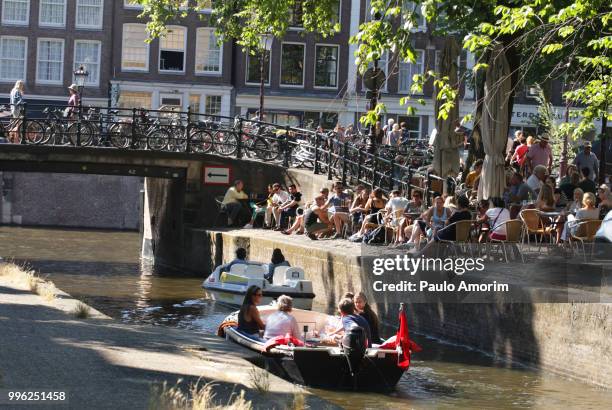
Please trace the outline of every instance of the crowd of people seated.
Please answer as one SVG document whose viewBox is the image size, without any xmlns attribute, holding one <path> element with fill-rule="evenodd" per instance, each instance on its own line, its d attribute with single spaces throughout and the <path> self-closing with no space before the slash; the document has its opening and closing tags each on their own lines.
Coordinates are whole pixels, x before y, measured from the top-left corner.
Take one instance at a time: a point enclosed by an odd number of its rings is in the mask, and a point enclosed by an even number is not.
<svg viewBox="0 0 612 410">
<path fill-rule="evenodd" d="M 247 221 L 245 228 L 261 227 L 278 231 L 286 235 L 305 235 L 312 240 L 345 238 L 355 242 L 374 240 L 370 236 L 380 234 L 380 228 L 384 227 L 385 242 L 415 246 L 442 240 L 454 240 L 456 223 L 465 220 L 472 220 L 478 232 L 476 236 L 480 242 L 505 239 L 505 222 L 519 218 L 521 210 L 536 209 L 543 213 L 542 223 L 556 233 L 555 242 L 565 242 L 581 220 L 603 219 L 612 206 L 612 196 L 608 185 L 594 183 L 600 166 L 589 142 L 583 143 L 583 149 L 568 167 L 564 176 L 558 179 L 551 175 L 552 155 L 547 135 L 525 138 L 522 132 L 518 132 L 507 154 L 506 188 L 502 196 L 479 201 L 477 194 L 483 167 L 483 160 L 475 161 L 471 170 L 466 170 L 465 182 L 451 192 L 438 192 L 426 191 L 423 186 L 413 186 L 409 194 L 396 189 L 387 194 L 380 188 L 371 189 L 360 184 L 351 189 L 340 182 L 333 183 L 330 188 L 323 187 L 312 200 L 306 201 L 296 185 L 289 185 L 285 191 L 279 182 L 269 185 L 265 197 L 258 202 L 250 202 L 245 213 L 243 181 L 237 181 L 226 193 L 222 206 L 227 213 L 230 224 L 236 225 Z M 431 193 L 430 202 L 423 195 L 427 192 Z M 246 217 L 240 222 L 241 214 Z"/>
<path fill-rule="evenodd" d="M 300 331 L 297 320 L 291 313 L 293 308 L 293 299 L 286 295 L 279 296 L 276 301 L 277 311 L 267 316 L 265 322 L 262 318 L 257 307 L 261 302 L 263 294 L 260 287 L 253 285 L 248 288 L 242 305 L 238 314 L 238 330 L 256 340 L 266 341 L 279 336 L 292 338 L 304 342 L 305 335 Z M 340 319 L 338 328 L 331 330 L 328 334 L 324 335 L 328 342 L 336 342 L 341 339 L 342 335 L 354 327 L 360 327 L 365 331 L 367 347 L 371 347 L 381 342 L 379 334 L 380 323 L 377 315 L 370 306 L 364 293 L 360 292 L 356 295 L 347 292 L 338 303 L 338 312 Z"/>
</svg>

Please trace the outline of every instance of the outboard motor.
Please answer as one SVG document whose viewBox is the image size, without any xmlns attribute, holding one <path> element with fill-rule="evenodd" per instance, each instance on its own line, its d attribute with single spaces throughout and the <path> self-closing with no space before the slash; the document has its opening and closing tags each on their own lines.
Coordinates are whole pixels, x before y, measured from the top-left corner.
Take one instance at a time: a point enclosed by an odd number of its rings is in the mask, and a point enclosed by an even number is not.
<svg viewBox="0 0 612 410">
<path fill-rule="evenodd" d="M 354 386 L 356 387 L 356 375 L 358 372 L 363 358 L 366 352 L 367 346 L 367 338 L 365 329 L 359 326 L 355 326 L 346 331 L 342 339 L 341 344 L 344 353 L 347 359 L 351 376 L 353 379 Z"/>
</svg>

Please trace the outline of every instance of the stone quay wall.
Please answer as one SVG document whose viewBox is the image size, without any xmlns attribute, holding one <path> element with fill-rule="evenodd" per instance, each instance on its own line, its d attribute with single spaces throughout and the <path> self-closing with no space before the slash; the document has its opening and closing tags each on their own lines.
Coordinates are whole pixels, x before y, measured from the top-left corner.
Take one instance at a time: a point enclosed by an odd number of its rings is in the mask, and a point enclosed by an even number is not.
<svg viewBox="0 0 612 410">
<path fill-rule="evenodd" d="M 606 388 L 612 387 L 612 305 L 603 303 L 531 303 L 513 304 L 509 303 L 485 304 L 411 303 L 407 301 L 410 330 L 454 343 L 462 344 L 493 356 L 503 366 L 524 365 Z M 398 304 L 381 300 L 381 294 L 374 295 L 372 288 L 373 275 L 363 272 L 360 261 L 360 246 L 346 241 L 312 241 L 302 236 L 285 237 L 277 233 L 263 230 L 209 231 L 202 229 L 192 231 L 189 236 L 192 251 L 201 261 L 201 271 L 206 275 L 218 264 L 232 259 L 236 248 L 245 246 L 250 260 L 269 261 L 273 248 L 280 248 L 292 265 L 304 268 L 308 278 L 313 281 L 316 305 L 332 313 L 339 298 L 347 291 L 364 291 L 371 301 L 376 300 L 375 308 L 384 322 L 394 327 L 397 323 Z"/>
</svg>

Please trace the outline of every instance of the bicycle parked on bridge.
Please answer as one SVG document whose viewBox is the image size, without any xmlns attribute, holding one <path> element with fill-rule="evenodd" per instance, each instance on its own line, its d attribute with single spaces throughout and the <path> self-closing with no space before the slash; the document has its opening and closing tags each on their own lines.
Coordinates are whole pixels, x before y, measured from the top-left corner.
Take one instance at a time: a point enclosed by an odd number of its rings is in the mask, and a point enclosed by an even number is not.
<svg viewBox="0 0 612 410">
<path fill-rule="evenodd" d="M 7 106 L 0 106 L 0 139 L 5 139 L 11 143 L 21 143 L 21 137 L 23 130 L 23 122 L 22 118 L 12 118 L 10 110 Z M 44 133 L 43 126 L 37 121 L 27 120 L 25 127 L 25 142 L 31 144 L 39 144 L 43 139 Z"/>
<path fill-rule="evenodd" d="M 81 120 L 64 117 L 64 111 L 56 107 L 47 107 L 42 111 L 45 118 L 40 121 L 44 131 L 44 137 L 37 143 L 41 144 L 66 145 L 77 145 L 79 138 L 79 126 L 80 128 L 80 145 L 85 146 L 94 144 L 97 133 L 97 124 L 92 122 L 92 113 L 90 114 L 88 109 Z"/>
</svg>

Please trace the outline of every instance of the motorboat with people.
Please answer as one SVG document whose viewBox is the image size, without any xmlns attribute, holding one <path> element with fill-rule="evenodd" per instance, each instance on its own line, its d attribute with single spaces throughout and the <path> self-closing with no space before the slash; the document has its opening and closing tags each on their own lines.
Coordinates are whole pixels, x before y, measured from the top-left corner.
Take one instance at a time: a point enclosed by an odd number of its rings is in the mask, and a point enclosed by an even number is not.
<svg viewBox="0 0 612 410">
<path fill-rule="evenodd" d="M 292 297 L 297 308 L 311 310 L 314 297 L 312 281 L 305 279 L 305 273 L 303 269 L 298 267 L 280 266 L 275 267 L 271 284 L 264 276 L 268 271 L 268 264 L 251 262 L 247 264 L 235 264 L 230 267 L 229 271 L 225 271 L 223 266 L 218 267 L 202 284 L 206 294 L 210 299 L 232 305 L 240 306 L 249 287 L 255 285 L 262 289 L 263 297 L 262 304 L 269 304 L 280 296 L 285 295 Z"/>
<path fill-rule="evenodd" d="M 264 357 L 267 363 L 267 368 L 282 377 L 298 384 L 314 387 L 331 389 L 365 391 L 392 391 L 409 366 L 411 351 L 419 351 L 420 347 L 409 339 L 405 313 L 402 305 L 400 309 L 400 325 L 397 334 L 380 345 L 367 346 L 346 334 L 340 339 L 328 336 L 341 325 L 340 317 L 318 312 L 292 308 L 291 314 L 296 320 L 302 335 L 301 340 L 287 336 L 266 340 L 243 332 L 237 329 L 239 311 L 235 312 L 226 317 L 219 327 L 218 335 L 255 353 Z M 278 310 L 275 305 L 257 306 L 261 318 L 265 323 L 267 318 Z"/>
</svg>

